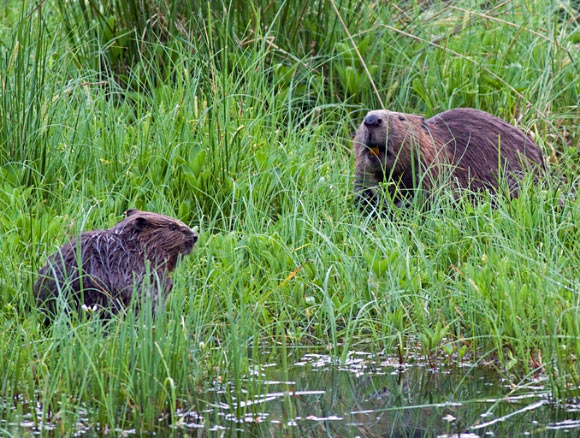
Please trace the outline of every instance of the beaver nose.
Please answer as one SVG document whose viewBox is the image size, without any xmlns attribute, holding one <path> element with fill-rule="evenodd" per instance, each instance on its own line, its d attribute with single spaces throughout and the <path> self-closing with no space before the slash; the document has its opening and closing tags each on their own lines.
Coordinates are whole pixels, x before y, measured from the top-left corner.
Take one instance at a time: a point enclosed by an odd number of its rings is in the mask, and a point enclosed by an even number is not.
<svg viewBox="0 0 580 438">
<path fill-rule="evenodd" d="M 370 127 L 372 127 L 380 125 L 381 120 L 380 119 L 377 115 L 373 114 L 369 114 L 365 117 L 364 122 L 365 126 Z"/>
<path fill-rule="evenodd" d="M 189 228 L 187 233 L 189 236 L 187 237 L 191 238 L 194 244 L 196 243 L 198 239 L 198 235 L 193 229 Z"/>
</svg>

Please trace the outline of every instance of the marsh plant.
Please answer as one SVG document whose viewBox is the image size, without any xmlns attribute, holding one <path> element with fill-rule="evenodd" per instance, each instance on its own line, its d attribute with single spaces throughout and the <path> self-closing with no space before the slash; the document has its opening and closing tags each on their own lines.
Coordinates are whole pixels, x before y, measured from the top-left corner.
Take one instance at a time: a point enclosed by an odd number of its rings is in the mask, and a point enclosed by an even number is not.
<svg viewBox="0 0 580 438">
<path fill-rule="evenodd" d="M 554 398 L 563 402 L 579 384 L 580 201 L 577 196 L 580 131 L 580 28 L 577 2 L 454 2 L 262 1 L 200 2 L 93 0 L 7 1 L 0 9 L 0 416 L 11 420 L 34 409 L 36 426 L 48 422 L 67 432 L 82 418 L 88 428 L 103 431 L 131 428 L 147 432 L 174 423 L 179 409 L 200 412 L 207 406 L 201 393 L 219 386 L 225 403 L 252 398 L 243 381 L 268 345 L 322 348 L 340 361 L 356 348 L 396 355 L 402 362 L 423 356 L 433 366 L 471 360 L 475 365 L 497 367 L 509 382 L 539 374 L 549 377 Z M 366 214 L 353 207 L 353 160 L 350 141 L 363 113 L 382 104 L 393 110 L 430 116 L 451 107 L 475 107 L 492 113 L 528 132 L 542 149 L 550 171 L 541 184 L 525 183 L 518 199 L 483 194 L 456 199 L 444 187 L 427 209 L 414 204 L 381 217 Z M 48 255 L 82 230 L 110 228 L 129 207 L 168 214 L 200 229 L 196 251 L 175 270 L 173 292 L 155 315 L 130 309 L 105 324 L 89 315 L 58 314 L 47 328 L 35 304 L 31 286 Z M 240 418 L 245 408 L 238 402 L 233 413 Z M 274 360 L 285 370 L 284 353 Z"/>
</svg>

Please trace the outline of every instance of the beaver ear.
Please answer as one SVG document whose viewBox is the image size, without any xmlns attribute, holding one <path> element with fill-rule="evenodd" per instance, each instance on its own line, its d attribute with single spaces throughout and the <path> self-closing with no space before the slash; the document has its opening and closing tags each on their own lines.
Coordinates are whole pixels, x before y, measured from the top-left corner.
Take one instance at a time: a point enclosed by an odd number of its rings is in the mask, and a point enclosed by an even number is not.
<svg viewBox="0 0 580 438">
<path fill-rule="evenodd" d="M 127 211 L 126 209 L 125 216 L 128 217 L 129 217 L 133 215 L 139 211 L 136 209 L 128 209 Z"/>
<path fill-rule="evenodd" d="M 143 231 L 146 228 L 150 225 L 149 221 L 144 217 L 140 216 L 136 218 L 135 218 L 134 222 L 135 226 L 135 229 L 139 232 Z"/>
</svg>

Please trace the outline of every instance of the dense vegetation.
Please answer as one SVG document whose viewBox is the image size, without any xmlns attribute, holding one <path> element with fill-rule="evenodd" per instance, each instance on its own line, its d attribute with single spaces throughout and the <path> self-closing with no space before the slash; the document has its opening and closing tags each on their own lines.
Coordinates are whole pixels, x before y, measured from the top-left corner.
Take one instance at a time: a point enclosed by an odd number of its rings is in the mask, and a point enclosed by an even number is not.
<svg viewBox="0 0 580 438">
<path fill-rule="evenodd" d="M 216 381 L 232 382 L 228 397 L 245 398 L 241 378 L 259 358 L 260 346 L 282 346 L 278 362 L 285 367 L 283 348 L 294 345 L 324 347 L 340 360 L 350 350 L 384 351 L 406 361 L 419 352 L 434 364 L 464 360 L 497 367 L 513 382 L 537 372 L 550 376 L 555 397 L 563 401 L 580 381 L 577 358 L 580 353 L 580 199 L 575 195 L 580 154 L 580 7 L 577 2 L 379 1 L 338 0 L 183 2 L 175 0 L 4 1 L 0 15 L 0 417 L 17 416 L 25 402 L 37 402 L 41 415 L 69 430 L 81 411 L 102 430 L 131 427 L 150 430 L 173 420 L 178 408 L 196 409 L 199 393 Z M 351 137 L 365 110 L 382 106 L 399 111 L 433 115 L 448 108 L 475 107 L 498 115 L 533 136 L 548 160 L 549 175 L 538 187 L 528 182 L 518 200 L 501 197 L 492 206 L 488 195 L 456 203 L 444 188 L 428 209 L 394 210 L 392 217 L 372 217 L 353 209 Z M 60 314 L 48 328 L 34 304 L 32 284 L 47 255 L 82 230 L 111 227 L 132 206 L 171 215 L 199 228 L 200 240 L 193 254 L 185 258 L 174 275 L 175 287 L 164 309 L 155 316 L 132 312 L 103 326 L 99 320 Z"/>
</svg>

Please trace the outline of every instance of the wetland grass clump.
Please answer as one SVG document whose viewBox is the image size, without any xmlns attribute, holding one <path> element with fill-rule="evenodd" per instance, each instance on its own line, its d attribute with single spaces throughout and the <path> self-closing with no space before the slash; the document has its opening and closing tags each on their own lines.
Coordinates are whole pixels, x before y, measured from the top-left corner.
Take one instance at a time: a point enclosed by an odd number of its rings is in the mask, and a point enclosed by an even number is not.
<svg viewBox="0 0 580 438">
<path fill-rule="evenodd" d="M 445 189 L 428 208 L 393 209 L 392 218 L 362 214 L 353 205 L 353 159 L 350 152 L 352 134 L 367 109 L 379 107 L 379 100 L 330 2 L 285 2 L 280 10 L 260 1 L 221 3 L 186 12 L 176 8 L 162 15 L 158 8 L 171 2 L 146 2 L 163 31 L 137 32 L 152 21 L 126 21 L 115 6 L 134 2 L 68 2 L 93 7 L 91 15 L 65 16 L 58 0 L 37 3 L 10 1 L 0 15 L 0 294 L 0 418 L 12 423 L 30 413 L 36 428 L 48 423 L 62 431 L 85 428 L 101 432 L 132 429 L 151 431 L 180 423 L 176 413 L 190 410 L 211 418 L 213 402 L 229 404 L 235 417 L 256 408 L 241 404 L 260 391 L 246 380 L 270 346 L 319 348 L 344 361 L 350 350 L 383 351 L 407 362 L 425 357 L 433 367 L 465 361 L 498 368 L 510 382 L 538 372 L 549 376 L 553 394 L 562 402 L 578 388 L 580 257 L 580 201 L 576 195 L 579 154 L 580 53 L 577 22 L 561 19 L 557 8 L 542 2 L 508 2 L 484 9 L 467 2 L 385 4 L 369 2 L 335 1 L 386 107 L 400 111 L 432 115 L 448 108 L 470 106 L 486 110 L 529 132 L 551 163 L 545 182 L 524 184 L 518 199 L 478 195 L 476 201 L 454 199 Z M 34 303 L 32 287 L 44 256 L 84 230 L 108 228 L 129 208 L 165 212 L 201 229 L 195 257 L 184 259 L 174 274 L 173 291 L 155 317 L 131 310 L 105 324 L 91 317 L 59 314 L 48 328 Z M 288 369 L 282 347 L 269 359 Z M 114 29 L 107 37 L 103 23 Z"/>
</svg>

